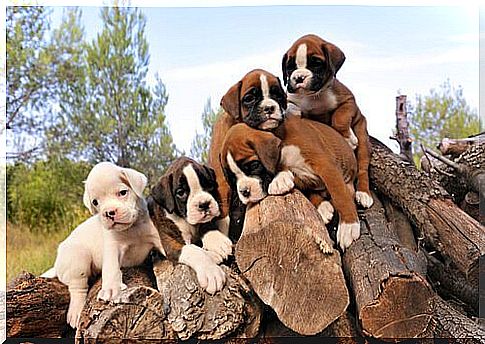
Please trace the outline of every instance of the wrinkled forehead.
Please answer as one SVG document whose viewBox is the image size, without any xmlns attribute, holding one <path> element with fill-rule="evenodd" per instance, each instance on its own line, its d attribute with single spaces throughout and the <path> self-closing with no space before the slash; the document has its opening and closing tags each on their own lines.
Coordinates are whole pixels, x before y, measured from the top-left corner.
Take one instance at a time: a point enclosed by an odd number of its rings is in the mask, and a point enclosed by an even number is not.
<svg viewBox="0 0 485 344">
<path fill-rule="evenodd" d="M 308 37 L 297 40 L 289 50 L 288 53 L 288 58 L 295 57 L 298 53 L 305 52 L 307 56 L 316 55 L 322 55 L 322 49 L 321 47 L 323 43 L 321 39 L 314 37 Z"/>
<path fill-rule="evenodd" d="M 97 171 L 97 173 L 91 173 L 86 180 L 85 187 L 89 194 L 91 198 L 99 198 L 117 191 L 121 188 L 125 187 L 129 187 L 126 183 L 121 177 L 120 171 L 116 170 L 111 170 L 109 171 Z"/>
<path fill-rule="evenodd" d="M 249 73 L 243 78 L 243 82 L 241 86 L 241 97 L 253 88 L 261 89 L 266 88 L 270 88 L 273 86 L 280 86 L 277 77 L 272 74 L 265 71 L 260 70 L 256 70 Z"/>
</svg>

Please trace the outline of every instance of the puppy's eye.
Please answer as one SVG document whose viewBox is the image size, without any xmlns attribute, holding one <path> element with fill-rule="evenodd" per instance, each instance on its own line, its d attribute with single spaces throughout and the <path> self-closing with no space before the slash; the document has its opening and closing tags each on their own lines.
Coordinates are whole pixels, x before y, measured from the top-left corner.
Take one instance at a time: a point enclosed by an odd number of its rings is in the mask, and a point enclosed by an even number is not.
<svg viewBox="0 0 485 344">
<path fill-rule="evenodd" d="M 287 64 L 287 69 L 288 71 L 296 69 L 296 63 L 294 59 L 290 60 Z"/>
<path fill-rule="evenodd" d="M 176 196 L 180 198 L 182 198 L 186 195 L 186 191 L 182 188 L 180 188 L 176 190 Z"/>
<path fill-rule="evenodd" d="M 95 198 L 92 202 L 93 206 L 97 207 L 99 203 L 98 202 Z"/>
<path fill-rule="evenodd" d="M 128 194 L 128 190 L 124 189 L 122 190 L 120 190 L 119 193 L 120 196 L 126 196 Z"/>
<path fill-rule="evenodd" d="M 324 62 L 319 58 L 312 56 L 309 61 L 309 65 L 315 67 L 322 67 L 324 64 Z"/>
<path fill-rule="evenodd" d="M 251 94 L 246 94 L 243 98 L 243 102 L 246 103 L 250 104 L 251 103 L 255 101 L 255 96 Z"/>
</svg>

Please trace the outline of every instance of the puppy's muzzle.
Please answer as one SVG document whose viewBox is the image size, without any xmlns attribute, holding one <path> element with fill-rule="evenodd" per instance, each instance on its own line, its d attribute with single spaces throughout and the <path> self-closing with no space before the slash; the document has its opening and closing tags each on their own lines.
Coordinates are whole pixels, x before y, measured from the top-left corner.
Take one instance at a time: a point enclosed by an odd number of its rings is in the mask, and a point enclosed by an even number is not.
<svg viewBox="0 0 485 344">
<path fill-rule="evenodd" d="M 245 198 L 249 198 L 251 193 L 249 188 L 245 187 L 244 187 L 239 190 L 239 191 L 241 195 Z"/>
<path fill-rule="evenodd" d="M 301 68 L 296 70 L 291 74 L 290 80 L 292 85 L 295 89 L 300 89 L 300 88 L 304 89 L 307 88 L 311 80 L 312 75 L 311 71 L 305 68 Z"/>
</svg>

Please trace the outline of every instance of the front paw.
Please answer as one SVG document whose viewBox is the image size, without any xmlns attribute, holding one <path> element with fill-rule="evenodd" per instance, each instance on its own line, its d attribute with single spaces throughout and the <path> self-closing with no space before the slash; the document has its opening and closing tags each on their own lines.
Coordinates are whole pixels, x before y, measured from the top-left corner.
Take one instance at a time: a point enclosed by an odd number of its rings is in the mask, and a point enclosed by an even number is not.
<svg viewBox="0 0 485 344">
<path fill-rule="evenodd" d="M 350 129 L 350 135 L 349 137 L 345 137 L 345 139 L 353 151 L 354 150 L 358 147 L 358 139 L 355 135 L 352 129 Z"/>
<path fill-rule="evenodd" d="M 206 233 L 202 239 L 203 247 L 208 252 L 217 265 L 229 257 L 228 256 L 232 254 L 232 241 L 226 236 L 218 230 L 213 230 Z"/>
<path fill-rule="evenodd" d="M 333 217 L 334 212 L 334 208 L 330 202 L 328 201 L 325 201 L 321 202 L 317 209 L 317 210 L 321 217 L 324 223 L 324 224 L 328 224 L 331 220 Z"/>
<path fill-rule="evenodd" d="M 85 300 L 85 295 L 84 297 L 77 295 L 71 295 L 70 303 L 69 306 L 67 314 L 67 323 L 73 328 L 78 328 L 81 313 L 84 306 Z"/>
<path fill-rule="evenodd" d="M 120 301 L 120 295 L 121 291 L 126 289 L 127 287 L 124 283 L 118 284 L 120 285 L 115 284 L 111 286 L 102 287 L 102 289 L 98 292 L 97 299 L 100 300 L 108 302 L 112 301 L 115 303 L 119 303 Z"/>
<path fill-rule="evenodd" d="M 294 177 L 292 171 L 280 171 L 275 177 L 269 185 L 268 190 L 269 195 L 281 195 L 286 193 L 290 191 L 294 188 Z"/>
<path fill-rule="evenodd" d="M 366 208 L 370 208 L 373 204 L 374 201 L 373 200 L 372 196 L 366 192 L 361 191 L 357 191 L 355 195 L 355 198 L 357 202 L 358 203 L 364 207 Z"/>
<path fill-rule="evenodd" d="M 358 239 L 360 235 L 360 222 L 350 223 L 341 222 L 338 226 L 337 235 L 337 242 L 343 251 L 351 245 L 353 241 Z"/>
<path fill-rule="evenodd" d="M 225 273 L 220 266 L 214 263 L 202 263 L 196 271 L 197 278 L 199 284 L 202 289 L 206 290 L 206 292 L 212 295 L 221 290 L 226 282 L 226 277 Z"/>
</svg>

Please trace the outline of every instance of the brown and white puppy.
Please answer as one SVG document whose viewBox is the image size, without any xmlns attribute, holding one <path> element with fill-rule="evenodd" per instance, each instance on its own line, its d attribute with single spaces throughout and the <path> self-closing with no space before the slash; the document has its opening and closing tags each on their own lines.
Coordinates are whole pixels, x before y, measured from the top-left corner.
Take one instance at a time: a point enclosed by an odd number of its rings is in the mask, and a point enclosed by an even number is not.
<svg viewBox="0 0 485 344">
<path fill-rule="evenodd" d="M 288 91 L 288 113 L 297 115 L 330 125 L 341 134 L 352 148 L 356 150 L 358 165 L 358 177 L 356 199 L 362 206 L 369 207 L 374 203 L 370 193 L 368 171 L 370 156 L 370 147 L 367 130 L 366 120 L 358 108 L 353 94 L 348 88 L 336 79 L 336 74 L 345 60 L 345 54 L 336 46 L 315 35 L 309 34 L 298 39 L 285 54 L 282 61 L 283 79 Z"/>
<path fill-rule="evenodd" d="M 221 103 L 224 113 L 219 117 L 214 126 L 209 154 L 209 164 L 215 171 L 221 198 L 221 208 L 222 216 L 225 218 L 229 211 L 229 205 L 231 201 L 231 190 L 224 176 L 221 162 L 219 158 L 221 150 L 226 134 L 230 127 L 238 123 L 245 123 L 251 127 L 263 130 L 271 130 L 278 126 L 285 118 L 286 102 L 286 96 L 279 79 L 271 73 L 260 69 L 249 71 L 242 79 L 232 86 L 222 98 Z M 280 191 L 275 188 L 274 192 Z"/>
<path fill-rule="evenodd" d="M 88 291 L 88 279 L 102 271 L 102 287 L 98 294 L 98 299 L 115 302 L 119 301 L 120 291 L 127 287 L 122 282 L 122 274 L 120 268 L 138 265 L 144 261 L 153 247 L 164 254 L 158 233 L 149 217 L 145 200 L 142 194 L 148 179 L 141 173 L 132 169 L 119 167 L 109 162 L 103 162 L 94 166 L 90 172 L 85 182 L 84 203 L 93 215 L 79 226 L 59 245 L 54 268 L 44 273 L 42 277 L 56 277 L 69 288 L 70 300 L 67 321 L 72 327 L 77 327 L 79 319 Z"/>
<path fill-rule="evenodd" d="M 332 202 L 339 214 L 340 219 L 337 232 L 337 242 L 344 251 L 360 234 L 360 226 L 354 201 L 354 180 L 356 176 L 357 166 L 354 154 L 342 136 L 330 127 L 320 123 L 295 116 L 290 116 L 272 133 L 254 129 L 244 124 L 237 124 L 228 131 L 221 153 L 224 168 L 230 185 L 236 189 L 241 200 L 246 203 L 254 203 L 265 197 L 276 178 L 270 183 L 266 180 L 275 175 L 277 170 L 294 175 L 294 183 L 297 188 L 304 192 L 317 209 L 326 223 L 332 218 L 334 207 L 321 196 L 328 192 L 332 198 Z"/>
<path fill-rule="evenodd" d="M 187 157 L 181 157 L 175 161 L 152 189 L 148 202 L 148 209 L 153 222 L 158 231 L 168 259 L 188 265 L 196 272 L 200 286 L 212 294 L 222 289 L 225 282 L 225 274 L 218 264 L 228 257 L 232 252 L 232 243 L 227 236 L 218 230 L 216 222 L 220 215 L 219 199 L 214 171 L 209 167 L 202 165 Z"/>
</svg>

